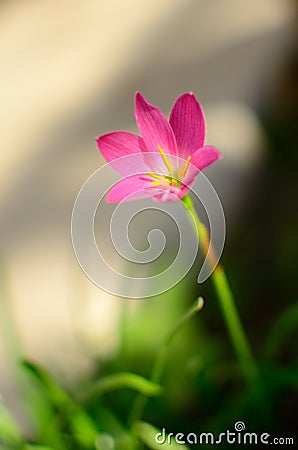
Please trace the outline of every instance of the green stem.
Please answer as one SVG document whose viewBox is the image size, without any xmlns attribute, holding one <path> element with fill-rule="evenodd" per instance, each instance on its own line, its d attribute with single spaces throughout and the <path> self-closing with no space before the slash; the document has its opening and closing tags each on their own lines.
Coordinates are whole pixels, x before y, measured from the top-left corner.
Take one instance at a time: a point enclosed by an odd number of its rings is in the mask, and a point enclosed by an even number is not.
<svg viewBox="0 0 298 450">
<path fill-rule="evenodd" d="M 201 310 L 204 304 L 203 298 L 199 297 L 181 319 L 170 332 L 167 337 L 160 350 L 153 366 L 152 373 L 150 379 L 154 384 L 159 385 L 165 366 L 169 348 L 171 344 L 173 339 L 179 331 L 184 324 L 192 318 L 195 314 Z M 145 408 L 148 397 L 144 395 L 140 394 L 136 399 L 131 412 L 130 417 L 128 422 L 132 425 L 141 419 L 143 412 Z"/>
<path fill-rule="evenodd" d="M 156 360 L 152 370 L 151 381 L 154 383 L 159 384 L 161 380 L 162 374 L 163 373 L 169 348 L 174 338 L 177 333 L 185 323 L 189 320 L 198 312 L 203 308 L 204 302 L 200 296 L 195 302 L 176 325 L 168 335 L 164 343 L 159 352 Z"/>
<path fill-rule="evenodd" d="M 259 374 L 257 366 L 237 310 L 232 292 L 224 270 L 221 265 L 218 264 L 212 274 L 211 277 L 220 305 L 227 328 L 229 334 L 240 365 L 247 382 L 253 391 L 255 391 L 259 380 Z M 198 235 L 199 241 L 205 256 L 207 255 L 210 244 L 209 234 L 204 224 L 202 224 L 194 208 L 192 201 L 188 194 L 183 199 L 184 204 L 193 224 L 193 221 Z M 215 256 L 211 248 L 209 253 L 210 263 Z"/>
</svg>

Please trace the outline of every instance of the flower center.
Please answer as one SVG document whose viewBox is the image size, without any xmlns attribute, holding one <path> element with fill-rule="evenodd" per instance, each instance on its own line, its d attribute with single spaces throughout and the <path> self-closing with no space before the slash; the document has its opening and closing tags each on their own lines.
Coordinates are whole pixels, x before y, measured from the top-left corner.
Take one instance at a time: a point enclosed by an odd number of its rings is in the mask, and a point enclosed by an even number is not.
<svg viewBox="0 0 298 450">
<path fill-rule="evenodd" d="M 184 165 L 180 168 L 176 174 L 173 173 L 173 169 L 170 161 L 162 148 L 158 144 L 158 149 L 160 153 L 164 163 L 168 171 L 168 175 L 159 175 L 154 173 L 146 172 L 146 174 L 154 179 L 151 183 L 152 186 L 156 186 L 161 185 L 165 183 L 171 186 L 180 187 L 183 179 L 185 177 L 191 160 L 191 156 L 188 157 Z"/>
</svg>

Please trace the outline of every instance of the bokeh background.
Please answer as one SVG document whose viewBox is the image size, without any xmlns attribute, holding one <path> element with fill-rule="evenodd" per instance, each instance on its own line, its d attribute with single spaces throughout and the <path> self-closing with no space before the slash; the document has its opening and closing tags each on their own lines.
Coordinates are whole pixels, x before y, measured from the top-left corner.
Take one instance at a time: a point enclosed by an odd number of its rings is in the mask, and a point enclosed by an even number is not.
<svg viewBox="0 0 298 450">
<path fill-rule="evenodd" d="M 195 282 L 196 268 L 172 296 L 137 302 L 114 298 L 95 287 L 82 272 L 73 253 L 70 234 L 71 211 L 77 194 L 83 183 L 103 162 L 95 143 L 95 136 L 117 129 L 136 131 L 133 113 L 133 97 L 137 89 L 168 114 L 173 101 L 183 92 L 194 91 L 204 107 L 207 123 L 207 143 L 217 145 L 225 158 L 207 172 L 222 201 L 227 220 L 227 241 L 223 258 L 244 324 L 255 351 L 261 361 L 270 360 L 284 375 L 292 380 L 280 388 L 273 408 L 275 429 L 292 436 L 297 426 L 297 293 L 297 102 L 298 98 L 297 3 L 293 0 L 152 0 L 28 1 L 4 0 L 0 2 L 1 107 L 0 214 L 1 219 L 0 390 L 2 397 L 25 433 L 32 433 L 23 402 L 19 378 L 19 358 L 27 358 L 43 365 L 67 386 L 75 386 L 79 380 L 95 377 L 100 371 L 137 370 L 148 377 L 153 356 L 168 328 L 199 294 L 207 300 L 204 311 L 181 338 L 169 359 L 181 358 L 181 371 L 176 377 L 174 367 L 168 369 L 166 408 L 153 403 L 147 414 L 159 425 L 182 431 L 200 422 L 201 432 L 224 424 L 222 417 L 237 395 L 239 386 L 216 370 L 216 361 L 231 361 L 234 357 L 214 294 L 209 284 L 197 286 Z M 132 398 L 126 393 L 106 400 L 125 419 Z M 126 335 L 122 329 L 124 308 L 129 310 Z M 200 329 L 201 342 L 194 342 L 195 328 Z M 123 354 L 123 333 L 128 346 Z M 277 375 L 272 384 L 279 383 Z"/>
</svg>

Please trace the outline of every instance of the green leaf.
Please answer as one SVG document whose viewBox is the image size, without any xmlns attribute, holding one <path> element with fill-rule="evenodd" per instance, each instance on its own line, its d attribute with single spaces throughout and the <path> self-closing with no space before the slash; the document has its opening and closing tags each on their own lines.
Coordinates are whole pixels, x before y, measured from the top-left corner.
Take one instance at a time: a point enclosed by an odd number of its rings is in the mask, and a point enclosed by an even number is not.
<svg viewBox="0 0 298 450">
<path fill-rule="evenodd" d="M 110 434 L 106 433 L 101 433 L 103 434 L 98 435 L 95 442 L 95 446 L 96 450 L 115 450 L 115 443 L 114 439 Z"/>
<path fill-rule="evenodd" d="M 0 399 L 0 444 L 4 443 L 8 445 L 18 446 L 21 445 L 22 441 L 21 435 L 15 422 L 11 415 Z"/>
<path fill-rule="evenodd" d="M 99 409 L 96 414 L 97 422 L 100 429 L 113 435 L 121 435 L 125 433 L 126 429 L 119 419 L 115 414 L 114 411 L 112 411 L 102 405 L 101 405 Z"/>
<path fill-rule="evenodd" d="M 42 368 L 35 364 L 28 361 L 23 361 L 22 363 L 23 367 L 27 369 L 30 374 L 32 375 L 41 383 L 53 405 L 59 408 L 63 409 L 65 406 L 73 404 L 73 400 L 70 397 L 59 385 L 53 378 L 50 374 L 49 374 Z"/>
<path fill-rule="evenodd" d="M 162 448 L 172 450 L 179 450 L 183 449 L 185 450 L 189 450 L 189 447 L 187 445 L 178 443 L 176 442 L 175 437 L 168 436 L 165 432 L 160 430 L 154 426 L 144 421 L 141 421 L 136 423 L 134 427 L 134 431 L 136 434 L 146 446 L 153 450 L 161 450 Z M 156 440 L 159 439 L 159 442 Z"/>
<path fill-rule="evenodd" d="M 23 364 L 34 377 L 39 381 L 52 405 L 64 416 L 69 426 L 73 438 L 80 447 L 88 449 L 94 448 L 96 438 L 100 432 L 97 426 L 84 409 L 70 397 L 46 371 L 35 364 L 28 362 L 23 362 Z M 60 433 L 60 436 L 63 432 L 63 428 Z"/>
<path fill-rule="evenodd" d="M 63 437 L 61 431 L 61 423 L 59 415 L 56 408 L 50 401 L 41 383 L 30 383 L 26 389 L 28 394 L 26 402 L 26 412 L 30 422 L 34 430 L 34 434 L 36 437 L 36 441 L 44 445 L 48 445 L 56 450 L 65 448 L 63 444 Z"/>
<path fill-rule="evenodd" d="M 24 450 L 57 450 L 52 447 L 48 446 L 38 445 L 30 444 L 32 445 L 27 444 L 26 446 L 25 444 Z"/>
<path fill-rule="evenodd" d="M 78 406 L 68 417 L 69 425 L 70 423 L 71 434 L 78 444 L 84 448 L 93 448 L 95 444 L 98 434 L 99 436 L 99 431 L 96 425 L 86 412 Z"/>
<path fill-rule="evenodd" d="M 96 395 L 100 395 L 107 392 L 114 390 L 126 388 L 132 389 L 144 395 L 149 396 L 159 396 L 162 392 L 162 387 L 159 385 L 139 375 L 132 373 L 125 372 L 121 372 L 110 375 L 103 378 L 94 383 L 87 394 L 88 398 Z"/>
<path fill-rule="evenodd" d="M 140 450 L 139 445 L 138 439 L 122 424 L 117 416 L 111 411 L 103 406 L 101 406 L 99 411 L 97 411 L 97 419 L 99 426 L 101 430 L 105 430 L 105 434 L 112 436 L 115 442 L 115 450 Z M 103 441 L 100 439 L 96 442 L 102 445 Z"/>
</svg>

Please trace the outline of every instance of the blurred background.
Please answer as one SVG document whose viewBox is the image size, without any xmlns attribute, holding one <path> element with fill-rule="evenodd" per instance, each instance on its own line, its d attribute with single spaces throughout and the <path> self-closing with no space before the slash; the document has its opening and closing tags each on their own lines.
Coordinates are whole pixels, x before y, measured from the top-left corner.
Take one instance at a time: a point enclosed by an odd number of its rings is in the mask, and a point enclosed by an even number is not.
<svg viewBox="0 0 298 450">
<path fill-rule="evenodd" d="M 20 358 L 34 360 L 45 367 L 67 386 L 76 386 L 77 381 L 115 370 L 138 370 L 145 376 L 149 375 L 153 356 L 167 330 L 199 294 L 206 299 L 204 311 L 173 347 L 172 359 L 181 357 L 181 372 L 174 377 L 169 366 L 167 379 L 168 394 L 162 407 L 153 403 L 147 414 L 156 424 L 181 431 L 199 422 L 203 432 L 222 426 L 224 413 L 231 406 L 226 421 L 234 419 L 236 397 L 240 388 L 216 369 L 217 362 L 232 361 L 234 356 L 210 282 L 201 287 L 195 283 L 196 267 L 171 295 L 137 302 L 114 298 L 95 287 L 82 272 L 73 253 L 70 234 L 71 213 L 76 196 L 83 183 L 103 162 L 95 142 L 95 137 L 109 131 L 120 129 L 136 132 L 133 99 L 137 89 L 168 115 L 174 100 L 183 92 L 193 91 L 202 103 L 207 120 L 207 143 L 217 145 L 225 158 L 206 172 L 222 200 L 227 222 L 227 239 L 223 260 L 236 297 L 238 306 L 253 347 L 260 361 L 270 360 L 272 386 L 281 386 L 274 400 L 274 428 L 292 435 L 297 427 L 297 284 L 297 107 L 298 93 L 297 2 L 293 0 L 154 0 L 140 2 L 136 0 L 38 1 L 2 0 L 0 4 L 1 107 L 0 114 L 2 153 L 0 165 L 1 266 L 0 331 L 0 393 L 24 432 L 30 430 L 19 384 Z M 124 421 L 131 398 L 125 395 L 106 400 Z M 128 309 L 127 321 L 126 354 L 123 350 L 123 309 Z M 197 332 L 205 348 L 198 357 L 199 342 L 193 342 Z M 283 384 L 277 376 L 277 367 L 282 371 Z"/>
</svg>

